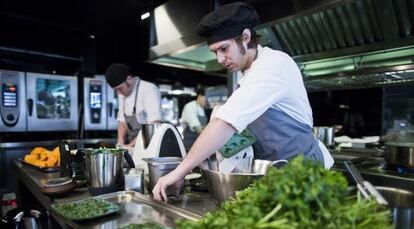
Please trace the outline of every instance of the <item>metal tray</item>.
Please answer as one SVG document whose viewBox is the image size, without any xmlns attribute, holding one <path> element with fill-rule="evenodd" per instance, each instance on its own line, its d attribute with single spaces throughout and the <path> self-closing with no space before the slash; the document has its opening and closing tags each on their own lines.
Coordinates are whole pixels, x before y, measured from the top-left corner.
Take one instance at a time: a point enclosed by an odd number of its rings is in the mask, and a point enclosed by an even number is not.
<svg viewBox="0 0 414 229">
<path fill-rule="evenodd" d="M 59 217 L 69 225 L 74 228 L 118 228 L 134 223 L 140 224 L 150 222 L 154 222 L 171 228 L 175 228 L 175 221 L 179 219 L 198 220 L 201 216 L 180 208 L 175 207 L 165 203 L 156 201 L 145 195 L 132 191 L 122 191 L 101 195 L 93 198 L 100 198 L 119 205 L 121 209 L 118 213 L 95 219 L 78 222 L 61 218 L 58 214 L 54 214 Z"/>
</svg>

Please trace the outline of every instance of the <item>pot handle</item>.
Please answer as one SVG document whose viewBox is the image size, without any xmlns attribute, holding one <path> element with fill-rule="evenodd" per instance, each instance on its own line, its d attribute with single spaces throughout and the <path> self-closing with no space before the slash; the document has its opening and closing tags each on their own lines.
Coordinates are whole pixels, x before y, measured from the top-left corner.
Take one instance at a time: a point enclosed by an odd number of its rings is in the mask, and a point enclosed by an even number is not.
<svg viewBox="0 0 414 229">
<path fill-rule="evenodd" d="M 131 156 L 128 151 L 129 150 L 125 150 L 123 154 L 125 159 L 128 164 L 130 168 L 135 168 L 135 164 Z"/>
<path fill-rule="evenodd" d="M 284 159 L 280 159 L 282 160 L 276 160 L 271 163 L 271 166 L 273 166 L 279 169 L 280 168 L 284 166 L 288 163 L 288 161 Z"/>
</svg>

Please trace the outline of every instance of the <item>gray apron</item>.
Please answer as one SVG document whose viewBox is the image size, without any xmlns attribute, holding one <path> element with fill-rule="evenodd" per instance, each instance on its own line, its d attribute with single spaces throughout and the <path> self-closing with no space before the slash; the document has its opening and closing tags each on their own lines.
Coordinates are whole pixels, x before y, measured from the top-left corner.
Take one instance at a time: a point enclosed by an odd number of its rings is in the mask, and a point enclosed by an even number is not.
<svg viewBox="0 0 414 229">
<path fill-rule="evenodd" d="M 197 132 L 190 130 L 192 129 L 188 126 L 187 126 L 184 131 L 183 134 L 184 138 L 183 141 L 186 151 L 188 152 L 195 141 L 199 135 Z M 207 125 L 208 121 L 207 117 L 202 115 L 197 115 L 198 119 L 203 127 Z"/>
<path fill-rule="evenodd" d="M 295 120 L 282 111 L 270 108 L 252 123 L 248 127 L 258 140 L 253 146 L 255 159 L 276 160 L 284 159 L 289 160 L 302 153 L 306 158 L 314 160 L 324 164 L 323 154 L 313 133 L 312 128 Z"/>
<path fill-rule="evenodd" d="M 141 129 L 141 125 L 138 121 L 136 117 L 136 104 L 139 87 L 140 79 L 138 79 L 136 83 L 136 91 L 135 95 L 133 111 L 132 110 L 132 115 L 129 116 L 125 114 L 125 101 L 124 104 L 124 117 L 126 124 L 127 128 L 127 132 L 124 140 L 125 144 L 129 144 L 132 140 L 136 138 L 138 134 L 140 129 Z"/>
</svg>

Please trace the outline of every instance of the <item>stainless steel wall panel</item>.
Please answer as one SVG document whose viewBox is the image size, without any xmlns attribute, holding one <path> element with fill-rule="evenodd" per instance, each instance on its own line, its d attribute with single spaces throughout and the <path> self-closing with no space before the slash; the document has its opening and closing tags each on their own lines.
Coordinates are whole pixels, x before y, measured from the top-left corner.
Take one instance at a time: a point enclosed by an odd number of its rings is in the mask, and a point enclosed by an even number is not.
<svg viewBox="0 0 414 229">
<path fill-rule="evenodd" d="M 278 37 L 279 37 L 283 47 L 284 47 L 286 52 L 287 52 L 291 55 L 295 55 L 295 52 L 292 45 L 291 44 L 287 36 L 282 28 L 282 26 L 278 24 L 272 27 L 274 28 L 276 32 Z"/>
<path fill-rule="evenodd" d="M 344 10 L 345 10 L 347 15 L 350 22 L 350 26 L 352 33 L 353 37 L 357 44 L 361 45 L 364 44 L 364 39 L 362 33 L 362 27 L 360 21 L 359 23 L 359 18 L 355 7 L 354 4 L 347 4 L 344 6 Z"/>
<path fill-rule="evenodd" d="M 310 33 L 310 32 L 307 26 L 306 26 L 301 18 L 298 18 L 295 20 L 302 34 L 303 34 L 304 42 L 306 42 L 307 46 L 312 54 L 314 52 L 316 51 L 316 45 L 314 40 Z"/>
<path fill-rule="evenodd" d="M 327 38 L 327 33 L 324 28 L 324 26 L 320 17 L 319 13 L 316 13 L 312 15 L 312 18 L 318 33 L 320 38 L 321 38 L 324 49 L 325 50 L 331 50 L 332 48 L 331 43 L 328 37 Z"/>
<path fill-rule="evenodd" d="M 306 26 L 309 28 L 310 33 L 312 36 L 315 42 L 317 49 L 319 52 L 323 51 L 323 44 L 321 39 L 313 22 L 311 17 L 307 16 L 304 16 L 303 18 Z"/>
<path fill-rule="evenodd" d="M 387 41 L 392 41 L 398 39 L 399 35 L 399 32 L 398 25 L 396 17 L 391 0 L 375 0 L 377 1 L 373 1 L 375 9 L 376 9 L 378 20 L 384 36 L 384 40 Z"/>
<path fill-rule="evenodd" d="M 357 1 L 355 4 L 357 11 L 357 13 L 360 19 L 363 33 L 365 40 L 368 43 L 374 43 L 375 41 L 373 30 L 372 31 L 372 26 L 369 19 L 367 9 L 365 6 L 363 1 Z"/>
<path fill-rule="evenodd" d="M 309 50 L 306 43 L 307 43 L 306 39 L 303 36 L 298 25 L 297 25 L 295 20 L 290 20 L 289 22 L 288 20 L 288 25 L 293 32 L 293 37 L 294 35 L 296 39 L 301 48 L 301 52 L 305 54 L 309 53 Z"/>
<path fill-rule="evenodd" d="M 383 31 L 382 30 L 379 23 L 377 14 L 375 8 L 373 4 L 373 0 L 365 0 L 364 3 L 365 8 L 366 6 L 368 16 L 370 21 L 371 26 L 372 26 L 376 41 L 383 41 L 384 39 Z"/>
<path fill-rule="evenodd" d="M 344 35 L 344 30 L 343 32 L 342 26 L 338 19 L 334 10 L 333 9 L 329 9 L 325 12 L 327 12 L 328 18 L 332 25 L 333 30 L 333 35 L 334 35 L 338 44 L 340 48 L 343 48 L 347 46 Z"/>
<path fill-rule="evenodd" d="M 300 49 L 301 48 L 298 42 L 293 34 L 293 33 L 289 28 L 287 24 L 288 23 L 282 23 L 282 28 L 283 30 L 287 36 L 289 40 L 292 45 L 294 51 L 296 55 L 301 55 L 302 53 Z"/>
<path fill-rule="evenodd" d="M 342 6 L 335 8 L 335 10 L 337 14 L 338 15 L 344 31 L 345 39 L 347 43 L 348 46 L 355 46 L 355 42 L 353 37 L 352 34 L 349 21 Z"/>
<path fill-rule="evenodd" d="M 408 12 L 408 5 L 406 0 L 395 0 L 392 2 L 393 4 L 399 28 L 400 35 L 404 37 L 410 36 L 412 33 L 411 28 L 412 30 L 412 27 L 410 19 Z"/>
<path fill-rule="evenodd" d="M 335 33 L 333 29 L 332 28 L 331 24 L 329 20 L 326 12 L 320 12 L 319 15 L 323 25 L 324 29 L 324 30 L 326 33 L 326 35 L 329 40 L 331 44 L 332 49 L 337 49 L 338 47 L 338 45 L 335 38 L 334 33 Z"/>
</svg>

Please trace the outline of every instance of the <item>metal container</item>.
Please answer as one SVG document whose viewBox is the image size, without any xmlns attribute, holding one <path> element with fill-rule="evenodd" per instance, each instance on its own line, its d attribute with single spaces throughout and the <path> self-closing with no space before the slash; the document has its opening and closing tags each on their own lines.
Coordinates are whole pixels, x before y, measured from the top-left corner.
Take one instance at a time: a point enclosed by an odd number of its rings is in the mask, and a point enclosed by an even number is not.
<svg viewBox="0 0 414 229">
<path fill-rule="evenodd" d="M 376 188 L 384 197 L 387 201 L 390 209 L 392 212 L 393 220 L 396 229 L 410 229 L 414 228 L 414 193 L 406 190 L 397 188 L 389 187 L 376 186 Z"/>
<path fill-rule="evenodd" d="M 314 133 L 317 138 L 328 147 L 331 147 L 335 145 L 334 138 L 335 134 L 334 127 L 328 127 L 323 126 L 319 127 L 314 127 L 313 130 Z"/>
<path fill-rule="evenodd" d="M 158 157 L 154 158 L 149 158 L 143 159 L 144 161 L 148 163 L 149 175 L 149 187 L 148 191 L 151 193 L 159 178 L 167 174 L 173 170 L 181 163 L 182 159 L 183 158 L 173 157 Z M 181 192 L 184 184 L 184 180 L 180 182 L 174 186 L 172 186 L 168 187 L 166 191 L 167 195 L 171 195 L 178 196 Z"/>
<path fill-rule="evenodd" d="M 86 171 L 87 183 L 88 189 L 91 195 L 98 195 L 111 192 L 118 191 L 122 185 L 123 181 L 123 172 L 122 168 L 123 162 L 123 155 L 124 149 L 90 149 L 85 151 L 85 159 Z"/>
<path fill-rule="evenodd" d="M 149 144 L 151 141 L 152 137 L 154 134 L 156 130 L 161 124 L 143 124 L 141 129 L 142 137 L 144 148 L 147 148 Z"/>
<path fill-rule="evenodd" d="M 252 168 L 252 173 L 225 173 L 213 170 L 202 170 L 202 173 L 205 179 L 210 193 L 215 200 L 218 205 L 225 201 L 231 198 L 235 198 L 237 190 L 238 192 L 246 188 L 256 180 L 262 177 L 266 174 L 268 168 L 274 165 L 277 167 L 288 162 L 285 160 L 273 161 L 275 162 L 264 160 L 254 160 Z"/>
<path fill-rule="evenodd" d="M 131 168 L 129 169 L 125 169 L 124 172 L 124 186 L 126 191 L 130 190 L 142 193 L 144 193 L 144 171 L 143 169 L 139 169 Z"/>
<path fill-rule="evenodd" d="M 414 168 L 414 143 L 386 143 L 385 148 L 385 159 L 387 163 L 389 163 L 393 165 L 400 166 L 408 168 Z"/>
</svg>

